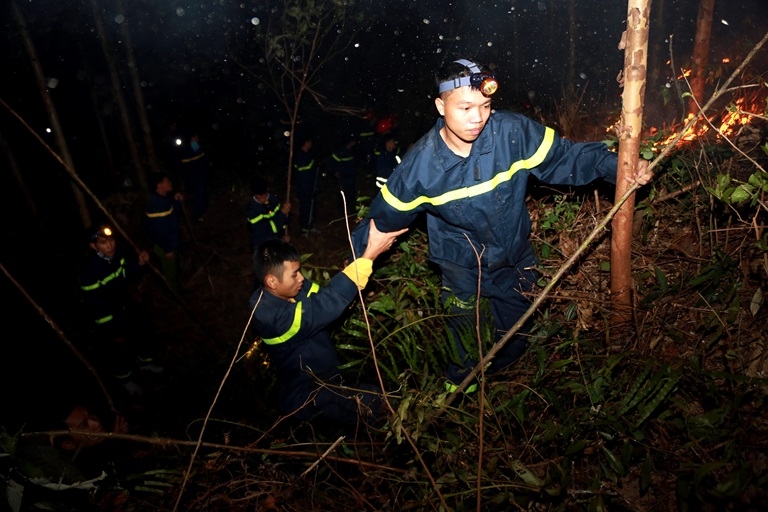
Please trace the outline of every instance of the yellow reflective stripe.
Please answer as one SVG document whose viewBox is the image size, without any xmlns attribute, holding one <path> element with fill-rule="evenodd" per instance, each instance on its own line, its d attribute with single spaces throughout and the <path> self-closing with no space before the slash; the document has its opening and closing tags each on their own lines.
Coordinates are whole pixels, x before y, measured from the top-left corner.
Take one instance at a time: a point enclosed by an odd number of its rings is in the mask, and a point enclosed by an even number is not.
<svg viewBox="0 0 768 512">
<path fill-rule="evenodd" d="M 298 302 L 295 309 L 293 321 L 287 332 L 280 336 L 273 338 L 263 338 L 263 342 L 269 345 L 273 345 L 283 343 L 287 341 L 295 335 L 299 330 L 301 324 L 302 314 L 302 306 L 301 302 Z"/>
<path fill-rule="evenodd" d="M 336 155 L 337 154 L 332 154 L 332 158 L 338 162 L 348 162 L 353 160 L 354 158 L 353 156 L 343 157 L 343 158 Z"/>
<path fill-rule="evenodd" d="M 499 173 L 490 180 L 473 186 L 450 191 L 434 197 L 420 196 L 408 202 L 403 202 L 393 195 L 385 184 L 381 189 L 382 198 L 393 208 L 400 211 L 410 211 L 425 203 L 435 206 L 443 205 L 449 202 L 477 196 L 490 192 L 503 183 L 509 181 L 516 172 L 522 169 L 531 169 L 541 164 L 551 148 L 554 141 L 555 133 L 552 128 L 547 127 L 541 144 L 534 154 L 529 158 L 514 162 L 508 170 Z"/>
<path fill-rule="evenodd" d="M 184 163 L 189 163 L 199 159 L 205 156 L 205 153 L 202 153 L 198 155 L 190 158 L 185 159 L 181 159 L 181 162 Z"/>
<path fill-rule="evenodd" d="M 311 160 L 310 163 L 305 166 L 300 167 L 295 165 L 295 167 L 297 170 L 298 171 L 305 171 L 311 169 L 314 165 L 314 160 Z"/>
<path fill-rule="evenodd" d="M 458 389 L 458 385 L 454 384 L 449 381 L 446 381 L 445 386 L 445 390 L 452 393 Z M 477 391 L 478 385 L 476 384 L 472 384 L 463 391 L 467 394 L 473 393 Z"/>
<path fill-rule="evenodd" d="M 119 267 L 111 274 L 105 277 L 104 279 L 96 281 L 94 284 L 81 286 L 82 291 L 91 291 L 98 288 L 103 285 L 108 283 L 114 279 L 120 277 L 126 277 L 126 272 L 124 267 L 125 263 L 125 259 L 122 257 L 119 263 Z"/>
<path fill-rule="evenodd" d="M 277 227 L 274 222 L 273 220 L 269 220 L 270 226 L 273 233 L 277 233 Z"/>
<path fill-rule="evenodd" d="M 173 212 L 173 206 L 171 206 L 169 210 L 165 211 L 157 212 L 145 212 L 148 218 L 156 218 L 165 217 L 171 215 Z"/>
<path fill-rule="evenodd" d="M 257 216 L 253 218 L 247 218 L 248 222 L 252 224 L 255 224 L 260 221 L 264 219 L 270 219 L 274 217 L 277 213 L 280 208 L 280 203 L 278 203 L 276 207 L 270 212 L 263 214 Z"/>
<path fill-rule="evenodd" d="M 316 293 L 320 290 L 320 286 L 316 283 L 313 282 L 310 287 L 310 289 L 307 294 L 307 296 L 309 296 Z"/>
<path fill-rule="evenodd" d="M 267 217 L 265 214 L 263 214 L 253 218 L 249 218 L 247 219 L 249 223 L 254 224 L 255 224 L 260 221 Z"/>
<path fill-rule="evenodd" d="M 100 325 L 104 324 L 113 320 L 113 315 L 108 315 L 108 316 L 100 318 L 95 320 L 95 323 Z"/>
</svg>

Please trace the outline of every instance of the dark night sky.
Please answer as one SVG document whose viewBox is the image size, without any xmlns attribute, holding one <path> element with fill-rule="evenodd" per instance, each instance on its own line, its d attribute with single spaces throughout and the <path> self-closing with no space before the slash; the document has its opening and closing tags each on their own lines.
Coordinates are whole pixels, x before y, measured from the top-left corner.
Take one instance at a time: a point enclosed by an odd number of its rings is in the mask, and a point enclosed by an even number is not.
<svg viewBox="0 0 768 512">
<path fill-rule="evenodd" d="M 347 48 L 330 65 L 319 87 L 330 99 L 355 107 L 375 107 L 380 113 L 398 113 L 404 140 L 416 139 L 435 121 L 433 70 L 445 60 L 468 56 L 495 67 L 503 85 L 495 98 L 496 107 L 523 110 L 530 91 L 542 107 L 551 111 L 568 80 L 568 17 L 565 0 L 454 0 L 392 1 L 359 0 L 356 7 L 366 14 Z M 123 1 L 128 10 L 126 21 L 115 15 L 113 0 L 98 0 L 115 55 L 125 69 L 125 56 L 119 23 L 128 23 L 155 139 L 159 146 L 169 125 L 174 122 L 208 134 L 209 139 L 221 144 L 220 153 L 248 161 L 261 160 L 285 112 L 275 99 L 261 93 L 255 81 L 235 63 L 227 48 L 236 48 L 238 60 L 251 62 L 260 56 L 254 41 L 255 19 L 263 26 L 271 15 L 259 0 Z M 104 146 L 98 133 L 93 94 L 108 128 L 118 163 L 127 161 L 116 112 L 112 103 L 109 78 L 94 27 L 90 0 L 15 0 L 24 13 L 77 167 L 82 176 L 99 176 L 105 164 Z M 584 109 L 600 104 L 618 116 L 621 90 L 615 79 L 623 65 L 623 53 L 616 48 L 625 24 L 626 2 L 611 0 L 574 0 L 576 15 L 575 90 L 584 91 Z M 42 131 L 49 125 L 9 1 L 2 2 L 1 98 L 51 143 L 53 138 Z M 698 0 L 654 0 L 649 65 L 661 69 L 658 80 L 649 85 L 645 103 L 650 114 L 661 105 L 660 92 L 672 76 L 663 64 L 669 57 L 669 35 L 673 33 L 676 64 L 684 67 L 690 54 Z M 763 0 L 716 1 L 710 61 L 718 64 L 725 55 L 734 58 L 727 75 L 768 27 L 768 3 Z M 0 130 L 20 166 L 49 167 L 52 181 L 60 184 L 64 174 L 6 111 L 0 117 Z M 304 111 L 324 134 L 339 120 L 319 116 L 310 101 Z M 125 91 L 131 90 L 124 72 Z"/>
<path fill-rule="evenodd" d="M 445 60 L 468 56 L 495 65 L 503 83 L 496 106 L 520 109 L 533 90 L 543 106 L 559 99 L 567 74 L 567 13 L 565 0 L 421 0 L 361 0 L 357 6 L 371 14 L 320 85 L 329 97 L 356 107 L 370 107 L 399 114 L 404 134 L 416 139 L 434 122 L 434 69 Z M 252 43 L 255 18 L 263 24 L 269 15 L 257 0 L 123 0 L 155 137 L 159 141 L 171 122 L 194 124 L 219 144 L 217 151 L 235 162 L 256 162 L 271 144 L 265 138 L 275 133 L 268 126 L 285 116 L 277 102 L 264 96 L 233 61 L 226 47 L 253 48 L 240 57 L 256 54 Z M 52 198 L 70 195 L 66 174 L 16 119 L 0 106 L 0 174 L 3 264 L 42 298 L 55 284 L 46 280 L 57 274 L 64 283 L 70 278 L 72 236 L 67 237 L 65 226 L 78 224 L 73 208 L 61 206 Z M 15 0 L 24 13 L 78 169 L 86 178 L 105 168 L 104 151 L 96 126 L 93 92 L 117 149 L 121 139 L 118 120 L 110 103 L 109 74 L 94 30 L 90 0 Z M 616 49 L 625 25 L 627 2 L 612 0 L 574 0 L 577 14 L 577 90 L 587 86 L 586 106 L 615 101 L 617 116 L 621 90 L 615 80 L 623 65 L 623 53 Z M 49 124 L 9 1 L 1 2 L 0 97 L 52 145 L 54 140 L 43 132 Z M 768 28 L 767 0 L 717 0 L 712 35 L 711 62 L 720 62 L 723 57 L 743 57 Z M 698 0 L 653 0 L 650 63 L 668 60 L 668 34 L 674 34 L 676 64 L 684 66 L 691 51 Z M 1 296 L 12 298 L 25 313 L 20 316 L 6 309 L 8 325 L 25 344 L 39 343 L 23 334 L 34 317 L 4 277 Z M 8 171 L 13 161 L 40 200 L 41 218 L 32 220 Z M 112 0 L 98 0 L 117 57 L 125 59 Z M 661 100 L 651 87 L 661 88 L 668 76 L 649 86 L 646 102 L 651 108 Z M 318 116 L 316 123 L 331 122 Z"/>
<path fill-rule="evenodd" d="M 484 63 L 493 63 L 504 80 L 498 103 L 514 108 L 525 101 L 528 90 L 535 91 L 543 104 L 561 92 L 567 72 L 567 13 L 564 1 L 502 0 L 457 0 L 389 1 L 359 0 L 359 8 L 370 14 L 370 20 L 353 38 L 353 44 L 334 61 L 333 77 L 325 81 L 326 93 L 354 106 L 369 106 L 397 110 L 404 122 L 428 115 L 431 124 L 432 73 L 436 65 L 451 57 L 470 55 Z M 168 2 L 147 1 L 126 2 L 129 25 L 152 120 L 161 126 L 185 118 L 224 130 L 272 117 L 280 107 L 262 98 L 251 79 L 244 75 L 228 54 L 227 46 L 252 49 L 253 19 L 265 23 L 270 14 L 256 1 L 209 0 Z M 106 102 L 109 91 L 106 69 L 96 38 L 88 0 L 71 1 L 17 0 L 25 13 L 46 75 L 57 82 L 51 92 L 61 112 L 64 129 L 70 133 L 83 118 L 82 110 L 92 110 L 85 71 L 92 73 Z M 620 91 L 615 79 L 623 63 L 623 55 L 617 48 L 626 15 L 626 2 L 575 0 L 577 23 L 577 88 L 587 86 L 587 100 L 618 99 Z M 37 128 L 46 122 L 9 5 L 3 11 L 5 46 L 0 96 Z M 737 44 L 749 45 L 765 31 L 768 4 L 763 0 L 717 1 L 713 31 L 712 60 L 718 61 Z M 698 2 L 694 0 L 655 0 L 651 6 L 664 18 L 651 28 L 652 37 L 660 43 L 663 54 L 651 53 L 651 60 L 668 59 L 667 35 L 673 33 L 678 63 L 682 66 L 690 52 Z M 117 17 L 108 7 L 112 2 L 99 0 L 117 55 L 122 56 Z M 424 128 L 420 126 L 413 131 L 417 137 Z"/>
</svg>

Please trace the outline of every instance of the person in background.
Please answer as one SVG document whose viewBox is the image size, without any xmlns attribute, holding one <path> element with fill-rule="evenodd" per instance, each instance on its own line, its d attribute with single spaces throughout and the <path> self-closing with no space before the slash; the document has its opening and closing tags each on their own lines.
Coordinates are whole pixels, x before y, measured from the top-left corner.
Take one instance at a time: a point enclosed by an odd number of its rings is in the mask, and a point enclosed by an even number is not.
<svg viewBox="0 0 768 512">
<path fill-rule="evenodd" d="M 93 413 L 91 409 L 84 405 L 75 405 L 63 422 L 71 430 L 102 434 L 106 432 L 103 424 L 99 416 Z M 105 438 L 101 436 L 90 436 L 86 434 L 76 433 L 72 433 L 61 441 L 60 445 L 62 449 L 69 451 L 76 451 L 94 446 L 103 442 Z M 122 434 L 127 434 L 129 430 L 129 426 L 124 416 L 115 413 L 110 431 L 108 432 Z"/>
<path fill-rule="evenodd" d="M 179 155 L 179 173 L 186 193 L 190 202 L 192 217 L 199 222 L 203 222 L 209 206 L 209 195 L 208 188 L 210 169 L 210 164 L 201 142 L 199 134 L 193 133 L 188 140 L 177 138 Z"/>
<path fill-rule="evenodd" d="M 291 210 L 290 202 L 281 205 L 277 196 L 269 192 L 268 184 L 261 177 L 254 177 L 249 184 L 252 194 L 246 206 L 246 218 L 248 225 L 249 238 L 251 253 L 262 243 L 271 239 L 282 239 L 289 242 L 289 237 L 287 233 L 288 217 Z"/>
<path fill-rule="evenodd" d="M 113 230 L 109 225 L 101 223 L 88 230 L 89 257 L 79 277 L 82 299 L 90 325 L 89 330 L 93 335 L 91 352 L 98 366 L 105 369 L 131 396 L 141 394 L 141 388 L 137 381 L 137 373 L 143 369 L 157 374 L 163 369 L 153 364 L 155 348 L 151 346 L 152 330 L 148 318 L 132 297 L 141 269 L 149 259 L 147 251 L 140 251 L 137 256 L 132 258 L 124 254 L 118 247 Z"/>
<path fill-rule="evenodd" d="M 463 337 L 470 347 L 475 344 L 475 309 L 479 285 L 481 297 L 489 299 L 496 342 L 520 319 L 530 305 L 529 296 L 537 279 L 537 260 L 529 238 L 531 223 L 525 202 L 528 179 L 532 176 L 547 184 L 570 186 L 585 185 L 597 179 L 615 182 L 618 157 L 602 143 L 576 143 L 557 136 L 554 130 L 515 113 L 491 110 L 491 98 L 499 85 L 495 74 L 464 58 L 447 64 L 438 74 L 435 106 L 440 116 L 434 127 L 411 148 L 372 202 L 368 216 L 382 231 L 395 231 L 410 225 L 420 213 L 426 212 L 430 259 L 440 267 L 442 276 L 442 301 L 450 319 L 447 324 L 449 335 L 455 345 L 458 359 L 450 364 L 446 374 L 446 388 L 453 391 L 476 363 L 462 342 Z M 497 353 L 489 369 L 491 373 L 507 367 L 519 358 L 527 344 L 525 327 Z M 366 244 L 369 223 L 367 218 L 352 233 L 354 253 L 361 254 Z M 641 161 L 635 181 L 645 185 L 651 178 L 646 161 Z"/>
<path fill-rule="evenodd" d="M 303 235 L 307 236 L 312 232 L 318 232 L 313 228 L 314 220 L 314 216 L 315 198 L 318 175 L 318 169 L 317 164 L 311 152 L 313 145 L 313 141 L 311 137 L 303 137 L 298 144 L 298 149 L 294 154 L 293 169 L 295 186 L 299 204 L 299 218 L 300 228 Z"/>
<path fill-rule="evenodd" d="M 358 425 L 361 421 L 376 424 L 380 421 L 377 396 L 380 391 L 379 386 L 362 384 L 355 387 L 366 391 L 352 391 L 340 388 L 343 384 L 338 368 L 339 360 L 328 327 L 342 315 L 361 289 L 365 287 L 372 272 L 373 259 L 390 248 L 396 237 L 407 230 L 403 229 L 390 233 L 381 233 L 372 221 L 366 247 L 359 258 L 333 277 L 327 286 L 321 288 L 301 274 L 300 254 L 295 247 L 281 240 L 269 240 L 258 247 L 253 256 L 254 271 L 261 284 L 250 297 L 250 305 L 253 310 L 253 325 L 264 345 L 277 374 L 279 395 L 278 400 L 280 411 L 301 421 L 314 420 L 347 427 Z"/>
<path fill-rule="evenodd" d="M 401 160 L 397 138 L 393 134 L 384 139 L 383 144 L 383 149 L 376 158 L 376 179 L 375 183 L 378 188 L 382 188 L 389 178 Z"/>
<path fill-rule="evenodd" d="M 181 240 L 179 217 L 179 212 L 181 208 L 180 202 L 183 198 L 182 194 L 173 192 L 173 184 L 169 176 L 164 173 L 154 173 L 148 183 L 153 188 L 149 195 L 145 212 L 149 234 L 154 245 L 153 252 L 159 259 L 163 275 L 171 286 L 178 291 L 181 287 L 180 282 L 180 266 L 178 253 Z"/>
<path fill-rule="evenodd" d="M 356 203 L 357 191 L 356 177 L 357 171 L 357 164 L 353 150 L 357 143 L 356 139 L 352 136 L 349 136 L 340 147 L 333 152 L 329 161 L 329 168 L 338 181 L 340 191 L 344 193 L 343 200 L 341 194 L 338 195 L 338 204 L 339 212 L 343 217 L 346 209 L 346 215 L 354 216 Z"/>
</svg>

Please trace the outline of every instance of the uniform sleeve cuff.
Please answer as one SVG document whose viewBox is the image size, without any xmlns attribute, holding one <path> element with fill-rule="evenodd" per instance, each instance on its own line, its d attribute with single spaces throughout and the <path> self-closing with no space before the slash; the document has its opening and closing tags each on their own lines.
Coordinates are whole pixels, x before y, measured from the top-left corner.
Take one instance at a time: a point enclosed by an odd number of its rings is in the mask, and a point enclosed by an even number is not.
<svg viewBox="0 0 768 512">
<path fill-rule="evenodd" d="M 342 271 L 348 277 L 357 285 L 359 289 L 363 289 L 367 284 L 369 278 L 372 273 L 373 260 L 365 258 L 357 258 Z"/>
</svg>

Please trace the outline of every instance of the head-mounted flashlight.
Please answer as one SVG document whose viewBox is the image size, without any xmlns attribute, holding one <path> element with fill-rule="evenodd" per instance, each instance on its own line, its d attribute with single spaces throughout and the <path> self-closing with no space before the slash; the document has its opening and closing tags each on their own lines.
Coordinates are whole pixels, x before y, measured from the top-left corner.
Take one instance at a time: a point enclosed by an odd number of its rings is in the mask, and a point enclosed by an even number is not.
<svg viewBox="0 0 768 512">
<path fill-rule="evenodd" d="M 497 91 L 498 87 L 498 82 L 493 72 L 489 71 L 484 72 L 474 63 L 465 59 L 461 59 L 453 62 L 463 65 L 473 73 L 469 76 L 457 78 L 440 83 L 438 88 L 440 93 L 464 86 L 469 86 L 480 91 L 484 96 L 489 97 Z"/>
<path fill-rule="evenodd" d="M 114 235 L 112 230 L 107 226 L 101 225 L 96 231 L 92 233 L 91 237 L 91 241 L 94 242 L 100 238 L 113 238 Z"/>
</svg>

